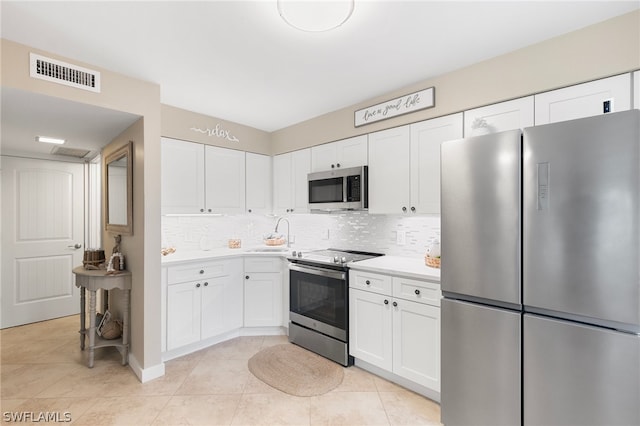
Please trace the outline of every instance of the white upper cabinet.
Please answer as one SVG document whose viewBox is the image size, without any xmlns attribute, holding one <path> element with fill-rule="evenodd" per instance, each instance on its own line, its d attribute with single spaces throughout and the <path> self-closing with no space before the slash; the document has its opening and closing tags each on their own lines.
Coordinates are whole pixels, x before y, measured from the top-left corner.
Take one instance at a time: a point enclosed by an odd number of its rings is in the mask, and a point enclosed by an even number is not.
<svg viewBox="0 0 640 426">
<path fill-rule="evenodd" d="M 218 213 L 241 213 L 245 211 L 245 153 L 242 151 L 238 151 L 206 145 L 205 148 L 205 194 L 206 208 L 207 212 Z"/>
<path fill-rule="evenodd" d="M 166 138 L 161 138 L 161 202 L 163 214 L 182 213 L 203 213 L 205 206 L 205 194 L 204 189 L 205 179 L 204 146 L 200 144 L 187 142 Z"/>
<path fill-rule="evenodd" d="M 572 86 L 535 95 L 535 124 L 540 125 L 599 115 L 609 112 L 629 110 L 631 106 L 631 78 L 629 73 Z"/>
<path fill-rule="evenodd" d="M 267 214 L 272 212 L 272 159 L 270 156 L 252 153 L 246 153 L 246 211 L 249 213 L 256 213 Z"/>
<path fill-rule="evenodd" d="M 464 112 L 464 136 L 467 137 L 523 128 L 533 126 L 534 124 L 534 96 L 527 96 L 529 97 L 520 98 L 490 105 L 470 110 Z"/>
<path fill-rule="evenodd" d="M 369 214 L 401 214 L 405 213 L 432 214 L 440 214 L 440 144 L 445 141 L 462 138 L 463 130 L 463 113 L 450 115 L 369 134 Z"/>
<path fill-rule="evenodd" d="M 640 109 L 640 71 L 637 71 L 633 73 L 633 79 L 634 95 L 633 93 L 634 101 L 634 109 Z"/>
<path fill-rule="evenodd" d="M 225 213 L 239 213 L 245 210 L 245 152 L 166 138 L 162 138 L 161 167 L 161 174 L 162 214 Z"/>
<path fill-rule="evenodd" d="M 312 172 L 323 171 L 338 168 L 345 168 L 363 166 L 368 164 L 367 134 L 317 146 L 311 147 L 311 160 L 312 164 L 311 168 Z"/>
<path fill-rule="evenodd" d="M 411 175 L 410 182 L 410 197 L 411 211 L 424 214 L 440 214 L 440 146 L 442 142 L 450 140 L 463 138 L 463 113 L 446 116 L 411 124 L 410 171 Z"/>
<path fill-rule="evenodd" d="M 400 214 L 407 211 L 410 207 L 409 199 L 410 195 L 410 126 L 406 125 L 369 134 L 369 214 Z"/>
<path fill-rule="evenodd" d="M 274 214 L 281 215 L 288 213 L 304 213 L 308 212 L 308 192 L 307 175 L 311 169 L 311 150 L 309 148 L 288 153 L 274 156 L 273 161 L 273 184 Z"/>
</svg>

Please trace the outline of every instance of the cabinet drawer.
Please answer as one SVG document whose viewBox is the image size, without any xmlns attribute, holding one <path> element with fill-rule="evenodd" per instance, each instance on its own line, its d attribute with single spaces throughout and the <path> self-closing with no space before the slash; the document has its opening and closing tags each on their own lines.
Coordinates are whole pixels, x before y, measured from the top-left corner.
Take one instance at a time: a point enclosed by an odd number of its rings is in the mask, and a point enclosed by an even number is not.
<svg viewBox="0 0 640 426">
<path fill-rule="evenodd" d="M 350 288 L 355 288 L 382 294 L 391 295 L 392 287 L 392 280 L 391 276 L 383 275 L 361 271 L 350 270 L 350 279 L 349 284 Z"/>
<path fill-rule="evenodd" d="M 258 256 L 256 257 L 246 257 L 244 260 L 244 272 L 282 272 L 282 262 L 280 257 L 268 257 Z"/>
<path fill-rule="evenodd" d="M 168 284 L 172 284 L 189 281 L 195 281 L 204 278 L 208 278 L 227 275 L 229 274 L 230 262 L 226 261 L 203 261 L 205 262 L 191 263 L 168 267 Z"/>
<path fill-rule="evenodd" d="M 434 306 L 440 306 L 441 292 L 440 285 L 436 283 L 400 277 L 393 277 L 393 296 L 395 297 L 417 302 Z"/>
</svg>

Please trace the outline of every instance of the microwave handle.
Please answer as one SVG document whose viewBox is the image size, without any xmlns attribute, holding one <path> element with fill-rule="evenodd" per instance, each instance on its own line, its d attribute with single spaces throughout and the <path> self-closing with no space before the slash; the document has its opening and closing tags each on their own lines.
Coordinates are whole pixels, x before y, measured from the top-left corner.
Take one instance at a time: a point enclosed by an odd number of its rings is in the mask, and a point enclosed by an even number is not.
<svg viewBox="0 0 640 426">
<path fill-rule="evenodd" d="M 320 276 L 342 280 L 346 280 L 346 274 L 343 272 L 331 270 L 305 265 L 293 264 L 289 264 L 289 269 L 295 271 Z"/>
</svg>

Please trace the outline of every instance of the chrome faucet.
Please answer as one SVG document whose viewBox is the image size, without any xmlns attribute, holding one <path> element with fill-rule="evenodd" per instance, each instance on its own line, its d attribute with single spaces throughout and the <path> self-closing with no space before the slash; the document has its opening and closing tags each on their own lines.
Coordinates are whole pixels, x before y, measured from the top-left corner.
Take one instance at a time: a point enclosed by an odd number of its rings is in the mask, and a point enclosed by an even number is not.
<svg viewBox="0 0 640 426">
<path fill-rule="evenodd" d="M 278 233 L 278 227 L 280 223 L 283 219 L 287 222 L 287 247 L 290 248 L 290 223 L 288 219 L 284 217 L 280 217 L 277 221 L 276 223 L 275 230 L 274 232 Z"/>
</svg>

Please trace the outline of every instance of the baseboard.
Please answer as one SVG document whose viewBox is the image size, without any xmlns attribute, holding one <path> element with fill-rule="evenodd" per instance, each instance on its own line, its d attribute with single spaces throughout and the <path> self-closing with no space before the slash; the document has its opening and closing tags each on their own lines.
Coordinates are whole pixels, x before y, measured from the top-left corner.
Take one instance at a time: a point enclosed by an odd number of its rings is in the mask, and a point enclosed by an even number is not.
<svg viewBox="0 0 640 426">
<path fill-rule="evenodd" d="M 424 386 L 411 381 L 381 368 L 356 358 L 354 365 L 382 378 L 392 382 L 432 400 L 439 403 L 441 398 L 440 393 Z"/>
<path fill-rule="evenodd" d="M 154 366 L 147 368 L 142 368 L 133 354 L 129 353 L 128 360 L 129 366 L 134 373 L 136 375 L 140 382 L 144 383 L 160 377 L 164 376 L 165 372 L 165 364 L 162 362 Z"/>
</svg>

